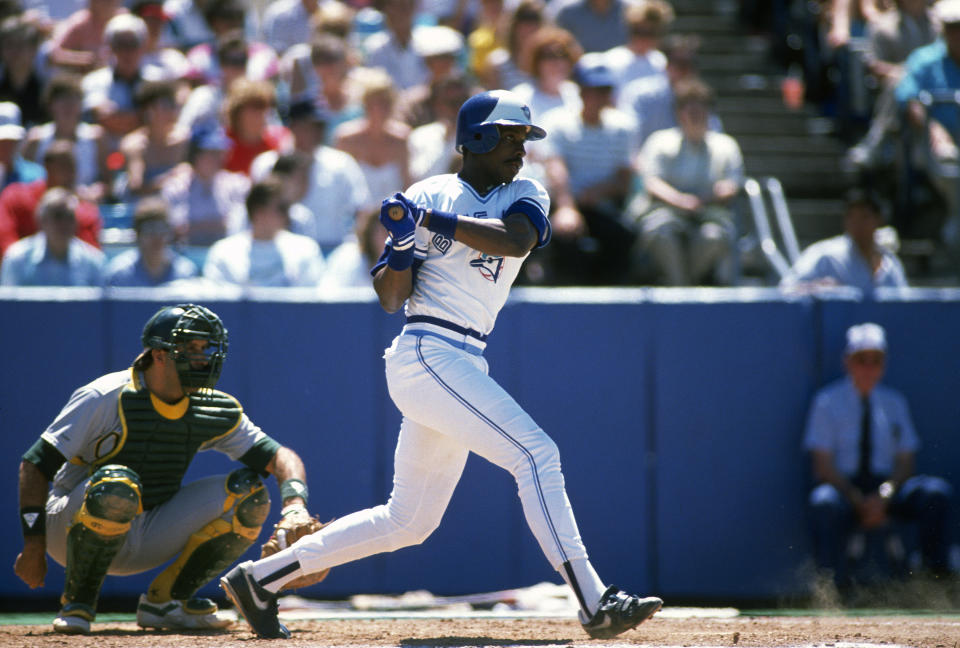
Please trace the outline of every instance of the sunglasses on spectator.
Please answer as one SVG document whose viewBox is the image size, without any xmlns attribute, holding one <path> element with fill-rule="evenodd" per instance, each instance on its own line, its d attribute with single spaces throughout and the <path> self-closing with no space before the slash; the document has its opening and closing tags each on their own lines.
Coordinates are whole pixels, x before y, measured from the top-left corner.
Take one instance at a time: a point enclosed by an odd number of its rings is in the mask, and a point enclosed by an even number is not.
<svg viewBox="0 0 960 648">
<path fill-rule="evenodd" d="M 173 230 L 168 223 L 162 220 L 151 220 L 141 223 L 137 229 L 138 235 L 156 235 L 161 236 L 170 234 Z"/>
<path fill-rule="evenodd" d="M 134 50 L 140 48 L 140 43 L 135 39 L 122 38 L 113 41 L 110 45 L 112 49 L 119 50 Z"/>
<path fill-rule="evenodd" d="M 568 59 L 567 54 L 563 50 L 557 49 L 548 49 L 540 52 L 540 59 Z"/>
<path fill-rule="evenodd" d="M 642 38 L 655 38 L 660 36 L 662 32 L 658 29 L 646 27 L 632 27 L 630 33 L 633 37 Z"/>
<path fill-rule="evenodd" d="M 246 67 L 247 63 L 247 57 L 244 55 L 229 55 L 222 58 L 220 63 L 225 66 L 242 67 Z"/>
<path fill-rule="evenodd" d="M 862 365 L 866 365 L 879 366 L 885 364 L 885 355 L 881 352 L 862 352 L 860 353 L 856 353 L 850 356 L 850 361 L 855 364 Z"/>
<path fill-rule="evenodd" d="M 72 210 L 64 210 L 59 209 L 50 211 L 47 215 L 48 219 L 54 222 L 65 223 L 72 222 L 75 220 L 75 216 Z"/>
</svg>

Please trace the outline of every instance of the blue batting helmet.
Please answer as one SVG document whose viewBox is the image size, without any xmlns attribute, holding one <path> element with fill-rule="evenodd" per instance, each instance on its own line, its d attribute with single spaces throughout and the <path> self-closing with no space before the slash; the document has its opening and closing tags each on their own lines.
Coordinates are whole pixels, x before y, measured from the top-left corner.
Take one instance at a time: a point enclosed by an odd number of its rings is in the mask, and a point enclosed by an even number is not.
<svg viewBox="0 0 960 648">
<path fill-rule="evenodd" d="M 499 141 L 498 125 L 528 126 L 527 140 L 542 140 L 546 135 L 545 131 L 531 122 L 531 110 L 516 94 L 505 90 L 494 90 L 475 95 L 465 102 L 458 111 L 456 138 L 456 150 L 462 153 L 466 150 L 478 154 L 487 153 L 494 149 Z"/>
</svg>

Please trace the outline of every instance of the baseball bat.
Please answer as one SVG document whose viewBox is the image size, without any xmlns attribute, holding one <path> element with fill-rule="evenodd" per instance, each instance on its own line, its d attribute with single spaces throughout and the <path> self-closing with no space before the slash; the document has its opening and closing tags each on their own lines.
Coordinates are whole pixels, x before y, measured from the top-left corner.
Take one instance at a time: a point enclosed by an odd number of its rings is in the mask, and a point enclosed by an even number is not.
<svg viewBox="0 0 960 648">
<path fill-rule="evenodd" d="M 404 209 L 398 205 L 394 205 L 388 208 L 388 214 L 391 219 L 395 221 L 401 220 L 404 216 Z"/>
</svg>

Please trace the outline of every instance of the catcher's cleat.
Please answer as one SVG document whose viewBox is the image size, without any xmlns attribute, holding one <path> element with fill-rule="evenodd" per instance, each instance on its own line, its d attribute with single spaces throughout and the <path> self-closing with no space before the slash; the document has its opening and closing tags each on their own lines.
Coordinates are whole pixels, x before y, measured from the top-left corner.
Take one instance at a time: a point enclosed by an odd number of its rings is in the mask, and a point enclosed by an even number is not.
<svg viewBox="0 0 960 648">
<path fill-rule="evenodd" d="M 90 631 L 90 623 L 95 617 L 95 611 L 91 606 L 81 603 L 66 603 L 52 623 L 55 632 L 63 634 L 88 634 Z"/>
<path fill-rule="evenodd" d="M 258 636 L 265 638 L 289 638 L 291 633 L 278 619 L 278 609 L 277 596 L 258 584 L 248 570 L 253 561 L 247 561 L 234 567 L 220 579 L 220 584 L 235 606 Z"/>
<path fill-rule="evenodd" d="M 212 600 L 204 598 L 192 598 L 185 601 L 175 600 L 159 603 L 151 603 L 146 594 L 141 594 L 139 601 L 136 614 L 137 625 L 144 628 L 150 628 L 176 630 L 218 630 L 226 628 L 234 622 L 230 619 L 218 616 L 218 607 Z"/>
<path fill-rule="evenodd" d="M 663 602 L 660 598 L 652 597 L 641 598 L 637 596 L 628 594 L 614 586 L 610 586 L 602 595 L 597 611 L 590 620 L 582 624 L 583 628 L 592 639 L 609 639 L 635 627 L 655 614 L 661 607 Z"/>
</svg>

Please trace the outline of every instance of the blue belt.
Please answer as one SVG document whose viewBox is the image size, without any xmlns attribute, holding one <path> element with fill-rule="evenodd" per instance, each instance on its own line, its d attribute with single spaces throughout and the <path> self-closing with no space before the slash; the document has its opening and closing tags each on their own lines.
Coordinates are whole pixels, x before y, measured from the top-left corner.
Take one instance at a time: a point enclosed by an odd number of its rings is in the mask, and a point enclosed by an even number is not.
<svg viewBox="0 0 960 648">
<path fill-rule="evenodd" d="M 407 323 L 425 323 L 441 327 L 453 331 L 462 335 L 466 335 L 474 338 L 482 342 L 486 342 L 488 336 L 472 329 L 463 327 L 458 325 L 436 317 L 424 315 L 414 315 L 407 318 Z"/>
</svg>

